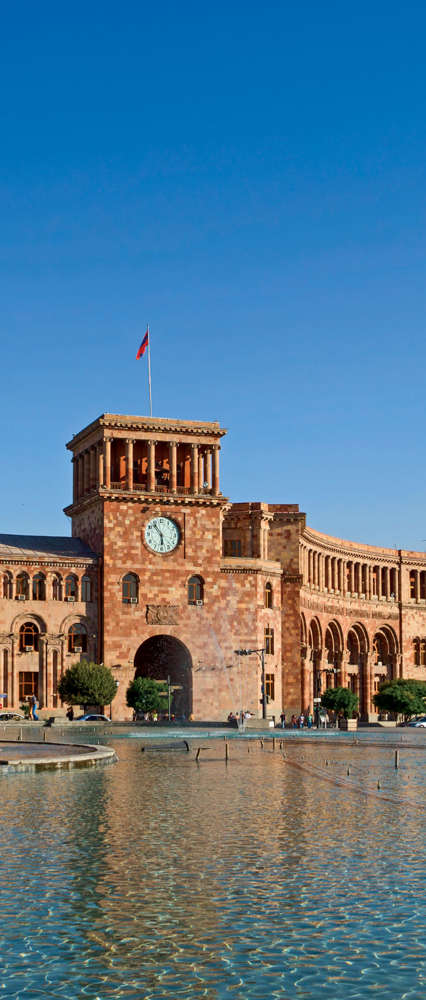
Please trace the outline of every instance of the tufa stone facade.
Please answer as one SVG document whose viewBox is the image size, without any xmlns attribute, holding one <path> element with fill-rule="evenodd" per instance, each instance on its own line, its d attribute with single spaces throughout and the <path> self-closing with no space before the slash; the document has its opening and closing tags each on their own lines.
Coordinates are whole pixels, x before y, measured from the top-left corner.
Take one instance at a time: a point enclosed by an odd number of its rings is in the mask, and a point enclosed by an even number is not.
<svg viewBox="0 0 426 1000">
<path fill-rule="evenodd" d="M 58 709 L 57 682 L 64 669 L 79 658 L 97 659 L 111 667 L 118 685 L 112 710 L 114 719 L 129 719 L 125 690 L 136 673 L 170 681 L 173 693 L 172 712 L 179 717 L 224 720 L 230 711 L 250 710 L 256 716 L 262 715 L 262 654 L 268 716 L 278 718 L 283 707 L 288 716 L 310 708 L 326 685 L 343 683 L 359 694 L 361 714 L 374 719 L 372 696 L 383 678 L 393 676 L 426 678 L 426 554 L 362 546 L 323 535 L 307 527 L 305 517 L 294 504 L 230 503 L 220 492 L 219 459 L 224 429 L 215 423 L 104 414 L 74 437 L 67 445 L 73 460 L 73 499 L 66 511 L 72 521 L 72 538 L 62 539 L 0 535 L 2 578 L 0 597 L 0 674 L 4 706 L 17 708 L 33 691 L 47 710 Z"/>
</svg>

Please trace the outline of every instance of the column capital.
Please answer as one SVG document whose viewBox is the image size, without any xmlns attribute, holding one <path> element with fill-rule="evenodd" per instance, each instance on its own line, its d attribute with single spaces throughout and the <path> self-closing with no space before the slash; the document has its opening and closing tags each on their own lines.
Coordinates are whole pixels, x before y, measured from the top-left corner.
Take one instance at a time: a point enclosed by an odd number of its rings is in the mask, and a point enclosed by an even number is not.
<svg viewBox="0 0 426 1000">
<path fill-rule="evenodd" d="M 128 444 L 134 444 L 136 439 L 130 437 L 125 439 L 127 445 Z"/>
</svg>

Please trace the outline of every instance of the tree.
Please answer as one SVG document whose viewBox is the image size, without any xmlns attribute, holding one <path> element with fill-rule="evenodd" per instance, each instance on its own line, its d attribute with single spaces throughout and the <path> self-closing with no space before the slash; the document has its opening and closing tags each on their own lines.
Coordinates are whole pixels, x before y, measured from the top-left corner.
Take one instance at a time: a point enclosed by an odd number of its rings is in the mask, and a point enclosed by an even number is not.
<svg viewBox="0 0 426 1000">
<path fill-rule="evenodd" d="M 351 718 L 358 706 L 359 698 L 351 690 L 345 687 L 339 686 L 335 688 L 328 688 L 321 697 L 321 703 L 325 708 L 333 711 L 337 714 L 342 714 L 345 719 Z"/>
<path fill-rule="evenodd" d="M 127 705 L 139 713 L 157 712 L 166 708 L 167 704 L 166 693 L 161 681 L 159 682 L 147 677 L 142 677 L 138 676 L 130 684 L 127 690 L 126 695 Z"/>
<path fill-rule="evenodd" d="M 374 703 L 380 710 L 403 715 L 406 720 L 414 715 L 422 714 L 426 712 L 426 681 L 411 679 L 403 679 L 399 678 L 389 681 L 385 681 L 380 685 L 378 693 L 373 698 Z"/>
<path fill-rule="evenodd" d="M 104 706 L 111 703 L 117 692 L 117 686 L 110 670 L 104 665 L 86 661 L 82 661 L 73 665 L 65 671 L 58 685 L 59 696 L 63 702 L 72 705 L 91 705 Z"/>
</svg>

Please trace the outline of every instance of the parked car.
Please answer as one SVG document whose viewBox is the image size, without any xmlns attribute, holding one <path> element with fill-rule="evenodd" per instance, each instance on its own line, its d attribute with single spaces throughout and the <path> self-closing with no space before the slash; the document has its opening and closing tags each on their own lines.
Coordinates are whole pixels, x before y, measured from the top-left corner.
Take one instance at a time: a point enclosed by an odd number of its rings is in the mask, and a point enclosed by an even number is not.
<svg viewBox="0 0 426 1000">
<path fill-rule="evenodd" d="M 408 725 L 411 727 L 421 727 L 426 728 L 426 715 L 415 720 L 409 722 Z"/>
<path fill-rule="evenodd" d="M 74 721 L 95 722 L 110 722 L 110 719 L 104 715 L 100 714 L 86 714 L 79 717 Z"/>
<path fill-rule="evenodd" d="M 25 720 L 26 717 L 22 714 L 18 712 L 14 712 L 6 710 L 0 712 L 0 721 Z"/>
</svg>

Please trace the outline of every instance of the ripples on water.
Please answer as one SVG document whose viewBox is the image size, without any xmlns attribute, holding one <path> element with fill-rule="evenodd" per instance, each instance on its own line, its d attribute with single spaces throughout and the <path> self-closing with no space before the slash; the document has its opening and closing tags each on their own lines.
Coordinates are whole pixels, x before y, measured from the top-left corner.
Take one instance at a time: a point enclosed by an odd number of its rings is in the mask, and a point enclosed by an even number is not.
<svg viewBox="0 0 426 1000">
<path fill-rule="evenodd" d="M 136 741 L 118 742 L 119 764 L 98 770 L 15 775 L 1 781 L 0 998 L 133 998 L 137 1000 L 250 998 L 288 1000 L 295 998 L 366 998 L 377 994 L 384 1000 L 425 1000 L 425 852 L 423 803 L 425 750 L 401 750 L 401 769 L 395 772 L 391 748 L 289 746 L 286 762 L 280 753 L 233 743 L 231 764 L 223 764 L 223 744 L 215 743 L 196 766 L 193 753 L 142 754 Z"/>
</svg>

